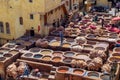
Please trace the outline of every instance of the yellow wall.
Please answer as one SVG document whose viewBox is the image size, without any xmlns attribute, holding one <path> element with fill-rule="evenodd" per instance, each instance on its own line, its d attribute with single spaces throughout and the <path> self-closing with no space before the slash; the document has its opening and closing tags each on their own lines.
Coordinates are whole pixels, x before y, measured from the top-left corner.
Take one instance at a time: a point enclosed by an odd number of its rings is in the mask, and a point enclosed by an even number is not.
<svg viewBox="0 0 120 80">
<path fill-rule="evenodd" d="M 60 18 L 60 15 L 63 14 L 64 14 L 62 10 L 61 9 L 56 11 L 56 12 L 53 10 L 62 4 L 61 1 L 62 0 L 33 0 L 33 2 L 32 3 L 27 0 L 0 0 L 0 15 L 1 13 L 0 18 L 0 22 L 1 20 L 4 24 L 4 32 L 5 30 L 5 22 L 8 22 L 10 25 L 10 30 L 11 34 L 6 34 L 6 32 L 2 33 L 0 33 L 0 38 L 13 39 L 13 38 L 15 39 L 21 36 L 25 33 L 26 29 L 31 29 L 31 27 L 34 27 L 35 31 L 38 32 L 37 29 L 38 29 L 38 25 L 42 26 L 41 27 L 41 30 L 45 29 L 44 28 L 44 15 L 51 11 L 52 10 L 54 11 L 53 14 L 49 15 L 48 18 L 47 23 L 48 21 L 51 25 L 53 21 L 53 19 Z M 23 25 L 20 25 L 19 21 L 19 17 L 23 17 Z M 32 21 L 30 18 L 30 14 L 33 14 L 34 15 L 34 19 Z M 42 31 L 39 33 L 44 34 L 44 32 Z"/>
</svg>

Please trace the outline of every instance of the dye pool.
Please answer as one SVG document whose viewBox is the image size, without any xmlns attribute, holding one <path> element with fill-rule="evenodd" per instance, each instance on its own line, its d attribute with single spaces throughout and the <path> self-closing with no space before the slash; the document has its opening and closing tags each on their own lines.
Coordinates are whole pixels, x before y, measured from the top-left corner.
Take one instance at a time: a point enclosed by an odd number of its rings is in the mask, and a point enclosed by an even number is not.
<svg viewBox="0 0 120 80">
<path fill-rule="evenodd" d="M 44 55 L 49 55 L 53 52 L 50 50 L 42 50 L 40 53 Z"/>
<path fill-rule="evenodd" d="M 23 55 L 26 57 L 30 57 L 34 54 L 30 53 L 27 53 Z"/>
<path fill-rule="evenodd" d="M 74 70 L 73 73 L 80 75 L 81 75 L 85 72 L 82 70 Z"/>
<path fill-rule="evenodd" d="M 54 51 L 53 54 L 53 56 L 62 56 L 64 54 L 60 51 Z"/>
<path fill-rule="evenodd" d="M 52 61 L 53 60 L 55 62 L 60 62 L 61 61 L 61 57 L 53 57 Z"/>
<path fill-rule="evenodd" d="M 2 56 L 7 57 L 11 57 L 13 55 L 9 53 L 7 53 Z"/>
<path fill-rule="evenodd" d="M 66 52 L 65 51 L 64 56 L 69 57 L 75 56 L 73 55 L 76 53 L 72 52 Z"/>
<path fill-rule="evenodd" d="M 63 43 L 62 47 L 68 48 L 72 45 L 68 43 Z"/>
<path fill-rule="evenodd" d="M 39 54 L 35 54 L 34 57 L 35 58 L 41 58 L 43 56 Z"/>
<path fill-rule="evenodd" d="M 62 73 L 66 73 L 69 69 L 68 67 L 59 67 L 58 70 L 58 72 Z"/>
<path fill-rule="evenodd" d="M 4 57 L 0 57 L 0 61 L 3 61 L 7 58 Z"/>
<path fill-rule="evenodd" d="M 66 58 L 62 61 L 66 63 L 71 63 L 72 59 L 70 58 Z"/>
<path fill-rule="evenodd" d="M 30 51 L 33 52 L 39 52 L 40 50 L 40 48 L 31 48 Z"/>
<path fill-rule="evenodd" d="M 51 60 L 51 56 L 44 56 L 42 59 L 46 61 L 50 61 Z"/>
<path fill-rule="evenodd" d="M 105 48 L 103 47 L 96 47 L 95 50 L 105 50 Z"/>
<path fill-rule="evenodd" d="M 21 45 L 19 45 L 15 48 L 19 50 L 21 49 L 25 49 L 25 46 Z"/>
<path fill-rule="evenodd" d="M 9 44 L 4 47 L 10 48 L 14 48 L 15 46 L 16 45 L 11 45 Z"/>
<path fill-rule="evenodd" d="M 50 45 L 51 46 L 60 46 L 60 42 L 58 41 L 53 41 L 55 42 L 51 42 Z"/>
<path fill-rule="evenodd" d="M 89 72 L 88 75 L 90 78 L 96 78 L 94 79 L 99 78 L 99 74 L 96 72 Z"/>
<path fill-rule="evenodd" d="M 103 74 L 100 78 L 103 80 L 110 80 L 110 75 L 106 74 L 104 76 Z"/>
<path fill-rule="evenodd" d="M 16 54 L 20 51 L 15 50 L 12 50 L 8 53 L 12 54 Z"/>
</svg>

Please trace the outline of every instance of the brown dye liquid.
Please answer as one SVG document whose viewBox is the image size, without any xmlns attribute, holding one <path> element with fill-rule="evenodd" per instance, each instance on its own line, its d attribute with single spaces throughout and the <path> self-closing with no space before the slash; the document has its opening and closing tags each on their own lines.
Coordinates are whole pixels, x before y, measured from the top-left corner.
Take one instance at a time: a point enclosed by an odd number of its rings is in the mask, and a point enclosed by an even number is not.
<svg viewBox="0 0 120 80">
<path fill-rule="evenodd" d="M 11 57 L 13 55 L 8 53 L 3 55 L 5 56 L 3 57 Z"/>
<path fill-rule="evenodd" d="M 46 57 L 41 58 L 46 61 L 50 61 L 51 57 L 49 56 L 44 56 Z"/>
<path fill-rule="evenodd" d="M 83 74 L 83 71 L 77 70 L 76 70 L 73 72 L 76 74 L 81 74 L 79 75 Z"/>
<path fill-rule="evenodd" d="M 59 57 L 54 57 L 53 60 L 55 62 L 60 62 L 61 60 L 61 58 Z"/>
<path fill-rule="evenodd" d="M 26 47 L 24 46 L 20 45 L 15 48 L 19 50 L 21 49 L 24 49 Z"/>
<path fill-rule="evenodd" d="M 68 71 L 69 70 L 61 69 L 57 71 L 64 73 Z"/>
<path fill-rule="evenodd" d="M 120 48 L 116 48 L 115 50 L 116 52 L 120 52 Z"/>
<path fill-rule="evenodd" d="M 65 43 L 65 45 L 64 43 L 62 47 L 69 48 L 70 46 L 70 44 Z"/>
<path fill-rule="evenodd" d="M 60 52 L 55 52 L 54 51 L 53 56 L 61 56 L 64 55 Z"/>
</svg>

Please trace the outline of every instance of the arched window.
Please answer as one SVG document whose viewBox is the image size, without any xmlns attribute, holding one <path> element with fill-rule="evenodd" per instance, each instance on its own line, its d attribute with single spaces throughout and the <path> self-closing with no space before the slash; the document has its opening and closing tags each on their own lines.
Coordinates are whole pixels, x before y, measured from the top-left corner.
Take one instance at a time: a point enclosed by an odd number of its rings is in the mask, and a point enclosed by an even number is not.
<svg viewBox="0 0 120 80">
<path fill-rule="evenodd" d="M 23 18 L 21 16 L 19 19 L 20 24 L 23 25 Z"/>
<path fill-rule="evenodd" d="M 3 22 L 0 22 L 0 33 L 4 33 L 4 27 Z"/>
<path fill-rule="evenodd" d="M 9 34 L 10 34 L 10 26 L 8 22 L 6 22 L 6 33 Z"/>
</svg>

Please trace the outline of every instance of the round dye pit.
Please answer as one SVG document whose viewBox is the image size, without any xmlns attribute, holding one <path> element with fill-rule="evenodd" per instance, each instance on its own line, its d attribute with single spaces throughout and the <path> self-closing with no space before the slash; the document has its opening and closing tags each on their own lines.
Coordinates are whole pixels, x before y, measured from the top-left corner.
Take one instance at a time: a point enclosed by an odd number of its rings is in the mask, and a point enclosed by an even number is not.
<svg viewBox="0 0 120 80">
<path fill-rule="evenodd" d="M 95 50 L 105 50 L 105 48 L 103 47 L 96 47 Z"/>
<path fill-rule="evenodd" d="M 3 55 L 3 52 L 0 52 L 0 55 Z"/>
<path fill-rule="evenodd" d="M 37 58 L 41 58 L 43 56 L 40 54 L 36 54 L 32 57 Z"/>
<path fill-rule="evenodd" d="M 52 41 L 54 42 L 50 42 L 50 46 L 60 46 L 60 42 L 58 41 Z"/>
<path fill-rule="evenodd" d="M 41 50 L 40 54 L 41 53 L 43 55 L 49 55 L 54 51 L 50 50 Z"/>
<path fill-rule="evenodd" d="M 93 39 L 97 37 L 96 36 L 91 34 L 92 35 L 88 35 L 87 38 Z"/>
<path fill-rule="evenodd" d="M 80 44 L 84 44 L 85 42 L 85 40 L 79 40 L 78 43 Z"/>
<path fill-rule="evenodd" d="M 109 60 L 113 62 L 115 61 L 119 62 L 120 60 L 120 56 L 112 56 L 114 57 L 110 57 Z"/>
<path fill-rule="evenodd" d="M 61 61 L 61 57 L 54 57 L 53 56 L 52 61 L 56 62 L 60 62 Z"/>
<path fill-rule="evenodd" d="M 79 36 L 86 36 L 86 34 L 84 33 L 80 33 Z"/>
<path fill-rule="evenodd" d="M 10 48 L 14 48 L 15 46 L 16 45 L 11 45 L 9 44 L 4 47 Z"/>
<path fill-rule="evenodd" d="M 63 43 L 62 46 L 62 47 L 69 48 L 71 47 L 71 44 L 67 43 Z"/>
<path fill-rule="evenodd" d="M 3 61 L 7 58 L 4 57 L 0 57 L 0 61 Z"/>
<path fill-rule="evenodd" d="M 33 54 L 31 53 L 27 53 L 23 55 L 26 57 L 32 57 Z"/>
<path fill-rule="evenodd" d="M 105 74 L 103 75 L 102 75 L 99 77 L 103 80 L 110 80 L 110 75 L 109 74 Z"/>
<path fill-rule="evenodd" d="M 71 63 L 72 59 L 73 58 L 66 58 L 62 60 L 64 61 L 62 62 L 67 63 Z"/>
<path fill-rule="evenodd" d="M 58 72 L 62 73 L 66 73 L 69 69 L 68 67 L 59 67 L 58 70 Z"/>
<path fill-rule="evenodd" d="M 1 48 L 0 51 L 0 52 L 4 52 L 2 53 L 7 52 L 11 49 L 9 49 L 5 48 Z"/>
<path fill-rule="evenodd" d="M 32 45 L 32 42 L 26 41 L 23 43 L 25 46 L 29 46 Z"/>
<path fill-rule="evenodd" d="M 72 57 L 76 54 L 73 52 L 65 52 L 64 55 L 66 57 Z"/>
<path fill-rule="evenodd" d="M 19 45 L 15 48 L 18 50 L 25 49 L 25 46 L 21 45 Z"/>
<path fill-rule="evenodd" d="M 51 60 L 51 56 L 45 56 L 41 59 L 45 61 L 50 61 Z"/>
<path fill-rule="evenodd" d="M 114 50 L 114 51 L 119 52 L 120 52 L 120 47 L 116 47 Z"/>
<path fill-rule="evenodd" d="M 40 48 L 32 48 L 31 47 L 30 52 L 39 52 L 40 50 Z"/>
<path fill-rule="evenodd" d="M 66 41 L 69 42 L 74 42 L 74 39 L 70 38 L 66 38 Z"/>
<path fill-rule="evenodd" d="M 7 53 L 2 56 L 7 57 L 11 57 L 13 55 L 9 53 Z"/>
<path fill-rule="evenodd" d="M 84 45 L 84 49 L 90 50 L 88 49 L 93 49 L 93 46 L 89 45 Z"/>
<path fill-rule="evenodd" d="M 53 56 L 63 56 L 63 52 L 59 51 L 54 51 L 53 54 Z"/>
<path fill-rule="evenodd" d="M 120 44 L 120 40 L 117 40 L 117 43 Z"/>
<path fill-rule="evenodd" d="M 87 41 L 87 44 L 95 45 L 97 43 L 94 41 Z"/>
<path fill-rule="evenodd" d="M 112 56 L 120 56 L 120 53 L 113 53 Z"/>
<path fill-rule="evenodd" d="M 84 71 L 79 69 L 75 69 L 73 72 L 74 74 L 83 75 Z"/>
<path fill-rule="evenodd" d="M 92 78 L 96 78 L 94 79 L 99 78 L 99 73 L 95 72 L 90 72 L 86 75 L 88 75 L 88 77 Z"/>
<path fill-rule="evenodd" d="M 16 54 L 20 52 L 17 50 L 12 50 L 8 53 L 12 54 Z"/>
</svg>

